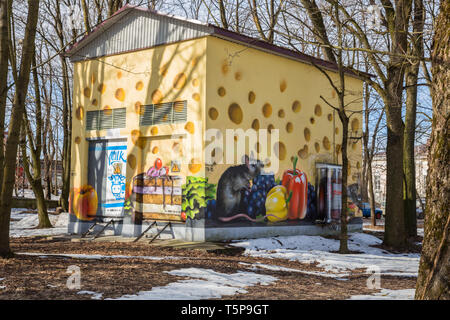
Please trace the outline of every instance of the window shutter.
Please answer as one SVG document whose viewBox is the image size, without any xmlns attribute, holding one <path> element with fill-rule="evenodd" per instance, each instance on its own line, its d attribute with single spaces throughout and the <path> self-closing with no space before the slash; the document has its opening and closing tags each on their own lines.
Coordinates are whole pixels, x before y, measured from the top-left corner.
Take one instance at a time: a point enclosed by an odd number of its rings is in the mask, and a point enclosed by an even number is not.
<svg viewBox="0 0 450 320">
<path fill-rule="evenodd" d="M 88 111 L 86 119 L 86 130 L 102 130 L 122 128 L 126 128 L 126 108 L 118 108 L 116 109 L 111 109 L 106 111 L 104 110 Z"/>
<path fill-rule="evenodd" d="M 155 104 L 154 107 L 154 115 L 153 124 L 162 124 L 171 123 L 172 121 L 172 103 L 162 103 L 160 104 Z"/>
<path fill-rule="evenodd" d="M 171 102 L 166 103 L 154 104 L 145 106 L 141 106 L 140 126 L 149 126 L 159 124 L 167 124 L 174 123 L 183 122 L 187 121 L 187 101 L 183 101 Z"/>
<path fill-rule="evenodd" d="M 125 128 L 126 126 L 126 108 L 119 108 L 112 111 L 114 111 L 113 124 L 113 128 Z"/>
<path fill-rule="evenodd" d="M 173 103 L 173 123 L 176 123 L 183 122 L 187 121 L 187 101 L 185 100 L 183 101 L 177 101 Z"/>
<path fill-rule="evenodd" d="M 149 126 L 153 125 L 153 121 L 154 105 L 149 105 L 145 106 L 141 106 L 140 119 L 140 126 Z"/>
<path fill-rule="evenodd" d="M 109 109 L 110 110 L 102 110 L 98 111 L 99 115 L 99 127 L 98 125 L 99 130 L 108 129 L 112 129 L 113 127 L 113 114 L 114 116 L 113 110 Z"/>
<path fill-rule="evenodd" d="M 86 116 L 86 130 L 97 130 L 98 126 L 98 111 L 87 111 Z"/>
</svg>

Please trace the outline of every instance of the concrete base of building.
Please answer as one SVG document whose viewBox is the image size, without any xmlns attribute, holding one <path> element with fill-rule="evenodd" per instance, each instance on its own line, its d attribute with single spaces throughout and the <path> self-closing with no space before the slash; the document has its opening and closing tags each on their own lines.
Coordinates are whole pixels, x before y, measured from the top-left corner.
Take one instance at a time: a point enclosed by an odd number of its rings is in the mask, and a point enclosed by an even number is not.
<svg viewBox="0 0 450 320">
<path fill-rule="evenodd" d="M 168 226 L 159 234 L 158 239 L 184 239 L 185 229 L 185 224 L 172 222 L 170 226 Z M 145 221 L 140 225 L 129 223 L 124 223 L 123 226 L 121 235 L 125 237 L 138 237 L 150 226 L 151 222 L 149 221 Z M 144 233 L 147 238 L 151 238 L 153 237 L 166 226 L 167 222 L 157 222 L 157 224 L 152 226 L 152 227 Z"/>
<path fill-rule="evenodd" d="M 280 224 L 268 225 L 257 225 L 225 227 L 215 226 L 217 227 L 204 226 L 204 221 L 196 221 L 190 225 L 186 225 L 186 235 L 184 240 L 189 241 L 222 241 L 257 238 L 281 236 L 309 235 L 313 236 L 334 235 L 340 235 L 340 224 L 316 224 L 310 223 L 290 224 L 278 225 Z M 348 225 L 348 232 L 362 232 L 363 221 L 359 218 L 352 220 Z"/>
<path fill-rule="evenodd" d="M 334 235 L 339 235 L 340 231 L 340 224 L 317 224 L 305 222 L 268 225 L 264 224 L 232 225 L 220 226 L 222 225 L 211 225 L 205 224 L 205 220 L 189 220 L 185 223 L 172 222 L 158 237 L 160 239 L 177 239 L 187 241 L 195 241 L 199 242 L 212 241 L 223 241 L 280 236 L 309 235 L 313 236 Z M 151 221 L 145 221 L 140 225 L 132 223 L 129 219 L 125 218 L 122 222 L 111 225 L 105 230 L 105 235 L 120 235 L 124 237 L 137 237 L 149 227 Z M 87 222 L 79 221 L 71 217 L 68 227 L 68 233 L 73 234 L 81 234 L 85 232 L 92 226 L 93 222 Z M 353 218 L 348 225 L 348 232 L 362 232 L 363 222 L 361 218 Z M 152 238 L 168 223 L 160 221 L 146 231 L 145 236 L 148 238 Z M 98 233 L 103 227 L 101 224 L 94 227 L 93 233 Z"/>
<path fill-rule="evenodd" d="M 82 234 L 86 232 L 94 225 L 95 221 L 82 221 L 77 219 L 74 215 L 70 214 L 69 216 L 69 220 L 67 234 Z M 115 221 L 114 224 L 112 223 L 106 227 L 106 228 L 102 233 L 102 235 L 121 235 L 122 233 L 123 223 L 120 221 Z M 95 234 L 99 233 L 104 227 L 108 220 L 106 222 L 101 224 L 96 224 L 92 229 L 90 233 Z"/>
</svg>

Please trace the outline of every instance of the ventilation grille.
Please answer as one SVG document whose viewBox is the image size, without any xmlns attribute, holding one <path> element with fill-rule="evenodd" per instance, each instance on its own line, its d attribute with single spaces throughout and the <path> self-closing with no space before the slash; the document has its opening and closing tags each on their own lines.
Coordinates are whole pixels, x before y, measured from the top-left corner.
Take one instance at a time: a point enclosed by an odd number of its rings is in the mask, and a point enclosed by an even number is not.
<svg viewBox="0 0 450 320">
<path fill-rule="evenodd" d="M 87 112 L 86 121 L 86 130 L 103 130 L 110 129 L 125 128 L 126 124 L 126 108 L 118 108 L 116 109 L 103 110 L 89 111 Z"/>
<path fill-rule="evenodd" d="M 187 121 L 187 101 L 186 100 L 182 101 L 172 102 L 141 106 L 140 126 L 149 126 L 159 124 L 167 124 L 178 123 Z"/>
</svg>

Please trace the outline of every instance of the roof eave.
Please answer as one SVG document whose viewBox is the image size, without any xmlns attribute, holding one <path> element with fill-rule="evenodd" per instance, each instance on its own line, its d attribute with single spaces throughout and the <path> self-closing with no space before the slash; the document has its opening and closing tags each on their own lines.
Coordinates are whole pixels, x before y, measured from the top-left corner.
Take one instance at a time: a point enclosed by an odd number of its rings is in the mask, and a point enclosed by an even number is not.
<svg viewBox="0 0 450 320">
<path fill-rule="evenodd" d="M 334 63 L 321 59 L 299 52 L 268 43 L 259 39 L 253 38 L 209 24 L 209 26 L 213 28 L 214 32 L 212 35 L 222 39 L 231 41 L 264 51 L 270 53 L 275 54 L 311 65 L 316 65 L 330 71 L 337 72 L 339 67 Z M 345 74 L 362 80 L 374 77 L 374 75 L 356 70 L 347 68 L 346 67 Z"/>
<path fill-rule="evenodd" d="M 97 35 L 99 30 L 108 26 L 120 18 L 121 15 L 126 11 L 135 7 L 130 5 L 125 5 L 108 18 L 104 20 L 99 24 L 90 32 L 85 35 L 79 40 L 72 45 L 69 49 L 64 52 L 64 55 L 69 58 L 82 48 L 88 45 Z"/>
</svg>

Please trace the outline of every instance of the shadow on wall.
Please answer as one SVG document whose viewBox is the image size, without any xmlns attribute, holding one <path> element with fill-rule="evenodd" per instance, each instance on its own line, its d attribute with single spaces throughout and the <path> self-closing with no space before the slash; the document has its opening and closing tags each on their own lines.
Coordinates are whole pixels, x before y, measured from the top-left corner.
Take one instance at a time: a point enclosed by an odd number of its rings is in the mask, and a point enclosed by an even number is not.
<svg viewBox="0 0 450 320">
<path fill-rule="evenodd" d="M 134 192 L 132 182 L 136 176 L 143 174 L 152 166 L 155 160 L 162 158 L 164 167 L 171 167 L 171 159 L 161 156 L 164 150 L 153 145 L 165 137 L 158 135 L 158 126 L 154 125 L 150 128 L 140 128 L 139 118 L 145 105 L 177 101 L 182 98 L 188 101 L 186 86 L 197 70 L 197 64 L 204 57 L 205 52 L 197 53 L 193 43 L 191 48 L 186 42 L 172 45 L 156 47 L 153 52 L 151 61 L 137 66 L 132 54 L 113 56 L 110 60 L 118 62 L 112 64 L 106 61 L 109 57 L 97 59 L 80 63 L 78 92 L 74 92 L 75 97 L 79 97 L 74 114 L 74 119 L 80 126 L 74 135 L 73 152 L 75 156 L 75 163 L 85 164 L 83 157 L 88 143 L 82 138 L 86 125 L 86 111 L 91 110 L 101 110 L 105 115 L 109 115 L 118 107 L 126 107 L 127 128 L 138 128 L 127 130 L 127 141 L 126 165 L 121 173 L 126 176 L 123 187 L 126 201 Z M 87 185 L 88 165 L 81 165 L 78 178 L 71 191 L 70 212 L 75 213 L 78 218 L 84 220 L 92 220 L 94 213 L 93 206 L 97 207 L 103 199 L 98 199 L 97 191 L 106 189 L 100 180 L 94 187 Z M 200 93 L 205 84 L 197 79 L 192 79 L 192 86 L 197 88 L 191 98 L 196 102 L 200 102 Z M 188 165 L 191 173 L 198 173 L 201 165 L 201 159 L 196 160 L 192 159 Z M 192 127 L 193 122 L 188 122 L 185 128 L 187 135 L 202 129 Z M 94 130 L 89 133 L 90 137 L 105 137 L 105 132 L 101 130 Z M 92 194 L 87 205 L 80 195 L 88 192 Z M 134 87 L 130 90 L 130 84 L 122 81 L 132 81 Z M 104 95 L 113 95 L 113 99 L 107 98 L 105 103 Z M 189 57 L 184 57 L 183 52 L 192 52 Z M 106 166 L 106 162 L 96 163 L 96 166 Z M 176 74 L 170 81 L 167 76 Z M 182 64 L 182 69 L 174 71 L 174 67 L 179 69 Z M 182 63 L 177 60 L 175 59 L 183 59 Z M 140 66 L 144 70 L 137 70 Z M 126 210 L 122 209 L 122 216 Z M 168 82 L 172 83 L 169 89 Z"/>
</svg>

